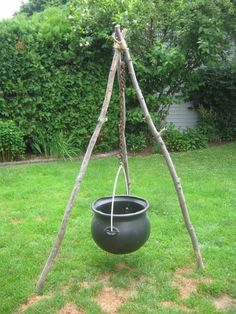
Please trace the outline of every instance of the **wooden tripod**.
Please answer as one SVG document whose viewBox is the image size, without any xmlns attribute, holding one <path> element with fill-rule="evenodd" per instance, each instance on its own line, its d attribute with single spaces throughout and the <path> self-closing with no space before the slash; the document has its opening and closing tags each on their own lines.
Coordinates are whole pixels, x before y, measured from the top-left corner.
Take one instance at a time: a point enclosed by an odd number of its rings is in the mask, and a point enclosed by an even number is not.
<svg viewBox="0 0 236 314">
<path fill-rule="evenodd" d="M 106 120 L 106 115 L 111 98 L 116 71 L 118 72 L 120 91 L 120 107 L 121 111 L 120 118 L 120 125 L 119 129 L 120 135 L 120 148 L 121 160 L 124 166 L 128 180 L 129 189 L 130 187 L 130 182 L 128 170 L 128 165 L 126 144 L 125 137 L 125 97 L 124 86 L 122 83 L 122 66 L 121 57 L 123 53 L 129 71 L 130 77 L 146 121 L 153 136 L 160 147 L 174 184 L 176 190 L 184 221 L 192 243 L 195 256 L 197 268 L 204 269 L 204 267 L 195 231 L 190 219 L 181 183 L 172 160 L 164 142 L 161 136 L 163 130 L 158 132 L 152 120 L 142 93 L 137 80 L 132 61 L 127 44 L 125 40 L 125 31 L 121 31 L 119 25 L 117 25 L 113 36 L 114 42 L 114 54 L 108 78 L 107 86 L 104 100 L 98 121 L 93 134 L 91 138 L 85 154 L 77 177 L 65 210 L 61 225 L 54 244 L 48 258 L 36 284 L 36 289 L 41 289 L 59 250 L 66 231 L 67 224 L 83 178 L 85 174 L 90 158 L 101 129 Z"/>
</svg>

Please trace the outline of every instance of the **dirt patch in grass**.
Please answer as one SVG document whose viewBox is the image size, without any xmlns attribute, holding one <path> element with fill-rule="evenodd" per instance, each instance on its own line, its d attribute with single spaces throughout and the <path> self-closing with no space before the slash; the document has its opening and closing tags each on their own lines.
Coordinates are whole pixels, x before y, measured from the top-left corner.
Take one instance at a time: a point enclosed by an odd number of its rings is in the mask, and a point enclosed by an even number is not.
<svg viewBox="0 0 236 314">
<path fill-rule="evenodd" d="M 201 283 L 208 284 L 212 283 L 212 278 L 208 278 L 196 279 L 191 277 L 193 273 L 194 269 L 192 268 L 180 268 L 176 270 L 174 278 L 172 285 L 178 289 L 180 293 L 180 297 L 184 300 L 188 298 L 191 294 L 196 292 L 198 288 Z"/>
<path fill-rule="evenodd" d="M 104 287 L 101 292 L 96 296 L 95 300 L 96 302 L 101 308 L 105 313 L 112 314 L 116 314 L 117 309 L 123 304 L 125 303 L 125 298 L 117 293 L 114 289 L 113 287 Z"/>
<path fill-rule="evenodd" d="M 43 299 L 49 298 L 52 296 L 48 295 L 34 295 L 30 297 L 30 298 L 20 305 L 19 310 L 18 312 L 20 313 L 24 313 L 29 307 L 37 303 Z"/>
<path fill-rule="evenodd" d="M 236 300 L 234 299 L 230 296 L 226 294 L 224 294 L 218 297 L 213 299 L 213 303 L 216 309 L 219 310 L 226 310 L 232 308 L 236 308 Z"/>
<path fill-rule="evenodd" d="M 211 278 L 203 278 L 199 279 L 193 278 L 194 269 L 195 268 L 191 267 L 179 268 L 175 271 L 174 278 L 172 282 L 172 285 L 177 288 L 178 288 L 180 295 L 181 300 L 185 300 L 189 298 L 191 294 L 197 292 L 198 288 L 201 283 L 209 284 L 213 281 L 212 280 Z M 184 312 L 191 312 L 194 310 L 182 304 L 178 304 L 171 301 L 165 301 L 161 303 L 163 307 L 176 308 Z"/>
<path fill-rule="evenodd" d="M 77 308 L 77 306 L 73 303 L 67 303 L 59 312 L 59 314 L 84 314 L 86 313 L 82 310 Z"/>
<path fill-rule="evenodd" d="M 116 289 L 113 286 L 111 281 L 112 273 L 110 272 L 102 272 L 95 280 L 89 281 L 83 281 L 81 284 L 83 288 L 88 289 L 92 287 L 97 284 L 101 284 L 103 287 L 101 291 L 97 295 L 93 300 L 100 306 L 101 310 L 105 313 L 112 314 L 116 314 L 119 307 L 125 303 L 128 299 L 137 295 L 137 287 L 145 281 L 144 277 L 137 278 L 131 282 L 128 288 Z M 119 270 L 124 270 L 133 271 L 133 269 L 124 263 L 122 261 L 115 266 Z"/>
<path fill-rule="evenodd" d="M 173 282 L 173 286 L 179 289 L 181 299 L 187 299 L 192 293 L 196 292 L 199 284 L 197 280 L 189 278 L 180 277 L 176 277 L 174 281 Z"/>
<path fill-rule="evenodd" d="M 123 269 L 130 271 L 128 272 L 132 272 L 134 269 L 129 266 L 123 262 L 120 262 L 116 264 L 116 268 L 119 270 L 125 270 Z"/>
<path fill-rule="evenodd" d="M 162 301 L 162 306 L 168 308 L 177 308 L 182 311 L 185 312 L 190 312 L 194 311 L 192 309 L 187 307 L 187 306 L 179 304 L 177 304 L 171 301 L 164 301 L 163 303 Z"/>
<path fill-rule="evenodd" d="M 129 289 L 122 289 L 118 291 L 117 291 L 112 287 L 104 287 L 97 296 L 96 295 L 95 301 L 101 308 L 103 312 L 110 314 L 116 314 L 119 307 L 125 303 L 128 298 L 135 296 L 137 292 L 133 287 Z"/>
<path fill-rule="evenodd" d="M 104 285 L 103 289 L 99 292 L 95 298 L 95 302 L 99 305 L 104 313 L 112 314 L 116 314 L 119 307 L 125 303 L 128 299 L 137 295 L 137 288 L 143 281 L 144 283 L 144 278 L 142 277 L 138 278 L 130 284 L 128 288 L 116 289 L 113 287 L 110 281 L 111 273 L 103 273 L 98 277 L 97 281 L 103 284 Z M 121 269 L 128 269 L 132 270 L 126 264 L 122 263 L 117 263 L 119 264 L 118 268 Z"/>
</svg>

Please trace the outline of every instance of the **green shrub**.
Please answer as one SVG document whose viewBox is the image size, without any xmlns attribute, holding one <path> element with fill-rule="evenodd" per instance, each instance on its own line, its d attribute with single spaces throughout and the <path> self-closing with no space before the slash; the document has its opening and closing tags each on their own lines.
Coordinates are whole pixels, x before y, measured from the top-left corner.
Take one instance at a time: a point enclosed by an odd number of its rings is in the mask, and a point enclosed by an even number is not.
<svg viewBox="0 0 236 314">
<path fill-rule="evenodd" d="M 153 140 L 151 146 L 152 144 L 152 153 L 155 154 L 161 154 L 161 150 L 160 147 L 154 139 Z"/>
<path fill-rule="evenodd" d="M 131 133 L 127 134 L 127 148 L 132 151 L 141 151 L 145 149 L 146 147 L 146 141 L 145 134 L 142 132 L 137 133 L 139 134 L 135 134 Z"/>
<path fill-rule="evenodd" d="M 173 124 L 169 124 L 163 136 L 163 139 L 169 151 L 176 152 L 192 150 L 203 148 L 207 147 L 207 142 L 208 144 L 207 138 L 201 131 L 200 129 L 196 128 L 189 128 L 183 131 L 177 129 Z"/>
<path fill-rule="evenodd" d="M 73 136 L 70 136 L 66 139 L 62 132 L 55 134 L 49 138 L 48 139 L 47 135 L 39 131 L 38 134 L 37 139 L 32 145 L 32 150 L 36 153 L 42 155 L 46 157 L 59 158 L 67 159 L 68 158 L 70 159 L 79 155 L 82 152 L 77 148 L 75 146 L 75 141 Z"/>
<path fill-rule="evenodd" d="M 22 159 L 24 155 L 25 151 L 25 146 L 23 136 L 23 132 L 16 126 L 14 122 L 9 120 L 10 121 L 0 121 L 0 161 L 10 161 L 20 159 Z"/>
<path fill-rule="evenodd" d="M 191 97 L 196 107 L 200 112 L 200 122 L 199 126 L 208 137 L 210 141 L 227 140 L 236 140 L 236 101 L 235 103 L 236 95 L 236 63 L 232 63 L 216 67 L 201 68 L 198 72 L 198 76 L 197 80 L 201 82 L 201 85 L 192 92 Z"/>
<path fill-rule="evenodd" d="M 212 107 L 208 109 L 203 107 L 204 106 L 199 106 L 198 110 L 199 114 L 200 118 L 199 116 L 198 128 L 200 129 L 201 133 L 205 135 L 207 138 L 209 142 L 214 142 L 219 141 L 221 140 L 221 136 L 218 124 L 217 114 L 213 109 Z"/>
<path fill-rule="evenodd" d="M 112 42 L 111 35 L 114 24 L 118 23 L 129 30 L 127 36 L 139 82 L 151 114 L 155 116 L 160 105 L 168 107 L 177 90 L 189 85 L 189 78 L 201 64 L 206 64 L 207 60 L 215 60 L 226 51 L 227 38 L 233 22 L 229 23 L 232 10 L 227 2 L 210 0 L 190 2 L 176 0 L 171 7 L 167 1 L 106 1 L 101 1 L 33 0 L 22 6 L 21 11 L 31 16 L 20 14 L 12 19 L 1 21 L 0 34 L 0 120 L 12 119 L 24 132 L 28 150 L 37 140 L 37 130 L 45 131 L 50 138 L 62 131 L 66 139 L 72 134 L 76 137 L 76 146 L 84 151 L 96 124 L 105 94 L 108 73 L 112 58 Z M 145 146 L 143 136 L 138 133 L 143 132 L 147 143 L 150 137 L 142 115 L 136 109 L 139 105 L 127 74 L 126 100 L 127 104 L 127 133 L 138 135 L 135 144 L 132 135 L 130 142 L 133 149 Z M 108 122 L 104 127 L 96 147 L 97 151 L 116 149 L 118 144 L 118 118 L 117 81 L 108 112 Z M 52 5 L 60 7 L 47 7 Z"/>
<path fill-rule="evenodd" d="M 79 150 L 84 151 L 97 122 L 106 89 L 107 77 L 112 56 L 112 49 L 102 48 L 100 43 L 98 50 L 96 46 L 80 47 L 79 39 L 72 41 L 70 37 L 71 30 L 66 12 L 58 8 L 50 8 L 45 11 L 28 18 L 21 16 L 8 21 L 1 22 L 0 35 L 0 59 L 2 66 L 0 70 L 0 119 L 10 119 L 20 126 L 25 135 L 27 150 L 31 150 L 38 137 L 37 131 L 47 135 L 47 142 L 51 142 L 54 136 L 62 131 L 66 139 L 72 135 L 76 138 L 75 145 Z M 119 103 L 117 99 L 118 92 L 115 88 L 108 114 L 108 123 L 103 127 L 104 140 L 98 141 L 97 150 L 101 150 L 99 145 L 113 149 L 118 145 L 118 133 L 113 131 L 118 129 L 118 111 Z"/>
</svg>

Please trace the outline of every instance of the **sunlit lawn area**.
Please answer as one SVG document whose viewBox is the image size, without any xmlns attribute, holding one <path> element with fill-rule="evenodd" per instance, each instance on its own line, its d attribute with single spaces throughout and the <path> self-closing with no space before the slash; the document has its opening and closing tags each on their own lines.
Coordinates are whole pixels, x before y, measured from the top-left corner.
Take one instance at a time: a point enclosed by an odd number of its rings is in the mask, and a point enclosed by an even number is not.
<svg viewBox="0 0 236 314">
<path fill-rule="evenodd" d="M 37 294 L 35 283 L 54 241 L 72 187 L 81 162 L 62 162 L 42 164 L 0 167 L 0 313 L 4 314 L 21 312 L 46 314 L 65 313 L 60 309 L 77 308 L 77 313 L 99 314 L 106 310 L 112 313 L 182 313 L 188 312 L 203 313 L 235 313 L 234 303 L 236 298 L 236 142 L 198 151 L 172 154 L 178 173 L 181 178 L 191 218 L 199 239 L 202 254 L 206 268 L 204 274 L 194 271 L 194 256 L 188 234 L 185 228 L 174 188 L 163 159 L 160 155 L 140 156 L 131 157 L 129 161 L 132 183 L 132 194 L 145 198 L 150 202 L 149 216 L 151 220 L 152 229 L 150 239 L 140 250 L 128 255 L 113 255 L 104 252 L 96 246 L 90 235 L 91 203 L 98 198 L 112 193 L 114 178 L 117 168 L 117 158 L 100 159 L 91 161 L 70 219 L 68 229 L 56 262 L 46 281 L 41 298 L 31 298 Z M 118 188 L 120 194 L 126 190 L 121 179 Z M 189 284 L 190 291 L 186 290 Z"/>
</svg>

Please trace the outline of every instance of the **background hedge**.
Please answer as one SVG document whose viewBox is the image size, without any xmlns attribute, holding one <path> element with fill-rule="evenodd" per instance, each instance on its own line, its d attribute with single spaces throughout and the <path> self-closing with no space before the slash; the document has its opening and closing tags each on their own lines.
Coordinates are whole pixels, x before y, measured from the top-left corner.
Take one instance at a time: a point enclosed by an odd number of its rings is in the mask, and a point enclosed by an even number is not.
<svg viewBox="0 0 236 314">
<path fill-rule="evenodd" d="M 84 151 L 86 146 L 96 124 L 104 96 L 108 73 L 112 57 L 112 41 L 110 35 L 116 22 L 129 29 L 127 40 L 131 49 L 140 84 L 155 122 L 159 128 L 165 116 L 168 105 L 172 103 L 177 91 L 183 91 L 199 66 L 210 62 L 218 65 L 225 57 L 231 37 L 235 29 L 235 4 L 228 0 L 207 0 L 185 1 L 173 0 L 170 7 L 168 2 L 149 0 L 144 2 L 136 0 L 129 1 L 101 0 L 95 1 L 65 0 L 31 0 L 28 6 L 22 7 L 22 13 L 14 18 L 0 23 L 0 120 L 12 120 L 23 130 L 27 151 L 41 150 L 45 143 L 49 146 L 59 138 L 75 145 L 77 150 Z M 134 150 L 142 148 L 151 140 L 131 85 L 128 79 L 127 98 L 127 140 L 130 148 Z M 118 143 L 118 94 L 117 81 L 108 114 L 108 121 L 102 130 L 96 149 L 105 151 L 116 148 Z M 43 138 L 43 145 L 38 142 Z"/>
<path fill-rule="evenodd" d="M 19 125 L 24 132 L 27 145 L 29 150 L 38 136 L 38 132 L 43 133 L 46 138 L 53 137 L 55 133 L 63 131 L 65 135 L 74 133 L 79 147 L 83 150 L 87 144 L 89 138 L 95 126 L 105 91 L 108 68 L 112 55 L 112 51 L 107 49 L 84 48 L 73 45 L 66 37 L 69 25 L 63 11 L 55 8 L 49 10 L 42 16 L 36 16 L 32 21 L 24 17 L 19 17 L 2 25 L 0 36 L 0 59 L 5 61 L 0 71 L 1 78 L 0 85 L 0 119 L 12 119 Z M 102 145 L 101 149 L 110 149 L 116 145 L 117 137 L 117 124 L 118 104 L 117 97 L 114 97 L 109 111 L 109 121 L 104 128 L 100 139 L 106 139 L 106 146 Z"/>
<path fill-rule="evenodd" d="M 196 107 L 200 114 L 199 126 L 208 137 L 209 141 L 225 140 L 230 141 L 236 139 L 236 62 L 233 61 L 218 67 L 206 67 L 199 70 L 199 74 L 198 81 L 199 81 L 198 88 L 193 92 L 191 97 L 194 102 Z"/>
<path fill-rule="evenodd" d="M 21 130 L 16 126 L 14 122 L 9 120 L 10 121 L 0 121 L 0 161 L 11 161 L 17 159 L 22 159 L 24 155 L 25 151 L 25 146 L 23 138 L 23 134 Z"/>
</svg>

